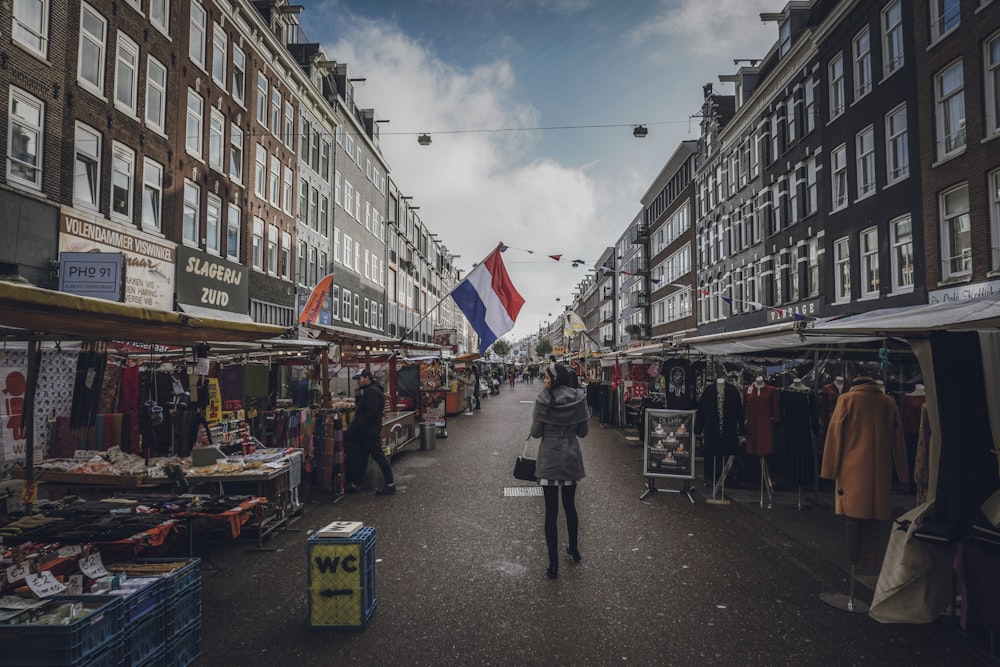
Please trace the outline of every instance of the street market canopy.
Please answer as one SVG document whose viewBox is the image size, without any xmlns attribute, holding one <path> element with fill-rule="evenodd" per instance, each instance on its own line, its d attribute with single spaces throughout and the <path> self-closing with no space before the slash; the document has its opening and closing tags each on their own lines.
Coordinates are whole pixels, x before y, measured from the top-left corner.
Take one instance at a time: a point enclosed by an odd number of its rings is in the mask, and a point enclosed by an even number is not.
<svg viewBox="0 0 1000 667">
<path fill-rule="evenodd" d="M 233 321 L 170 311 L 164 311 L 39 288 L 34 286 L 0 281 L 0 336 L 19 338 L 44 337 L 69 340 L 123 340 L 167 345 L 188 346 L 203 342 L 220 341 L 254 341 L 285 336 L 289 330 L 284 327 L 264 324 Z"/>
<path fill-rule="evenodd" d="M 952 331 L 1000 328 L 1000 293 L 972 299 L 878 310 L 833 320 L 826 320 L 805 331 L 806 336 L 813 334 L 832 335 L 855 334 L 900 337 L 924 336 L 931 331 Z"/>
</svg>

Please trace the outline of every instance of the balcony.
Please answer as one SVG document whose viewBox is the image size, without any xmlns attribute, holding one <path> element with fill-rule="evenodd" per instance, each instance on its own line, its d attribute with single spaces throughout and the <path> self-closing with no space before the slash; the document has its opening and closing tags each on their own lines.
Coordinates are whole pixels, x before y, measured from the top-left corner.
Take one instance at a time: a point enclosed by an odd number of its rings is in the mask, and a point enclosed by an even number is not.
<svg viewBox="0 0 1000 667">
<path fill-rule="evenodd" d="M 646 292 L 634 292 L 629 295 L 630 299 L 629 303 L 631 307 L 644 307 L 649 305 L 649 294 Z"/>
<path fill-rule="evenodd" d="M 614 345 L 614 339 L 612 338 L 603 338 L 602 341 L 602 346 L 605 347 L 613 347 Z"/>
<path fill-rule="evenodd" d="M 629 238 L 630 243 L 636 245 L 648 243 L 650 236 L 650 230 L 648 225 L 642 224 L 630 229 Z"/>
</svg>

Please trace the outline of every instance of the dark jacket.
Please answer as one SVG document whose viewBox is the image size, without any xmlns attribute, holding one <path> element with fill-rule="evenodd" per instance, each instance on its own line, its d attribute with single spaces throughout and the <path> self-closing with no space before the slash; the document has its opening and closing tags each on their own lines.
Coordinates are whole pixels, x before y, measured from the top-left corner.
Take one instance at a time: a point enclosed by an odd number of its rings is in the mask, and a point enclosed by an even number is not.
<svg viewBox="0 0 1000 667">
<path fill-rule="evenodd" d="M 361 388 L 356 396 L 356 406 L 355 413 L 345 432 L 345 438 L 355 441 L 369 441 L 379 438 L 381 434 L 385 401 L 384 390 L 378 382 L 373 380 L 367 387 Z"/>
<path fill-rule="evenodd" d="M 585 437 L 589 430 L 589 415 L 586 404 L 584 390 L 559 385 L 551 392 L 544 388 L 538 395 L 534 404 L 530 437 L 541 438 L 536 463 L 536 474 L 539 479 L 574 481 L 580 480 L 585 476 L 583 459 L 578 437 Z"/>
<path fill-rule="evenodd" d="M 739 439 L 743 426 L 743 409 L 739 390 L 728 383 L 723 384 L 723 412 L 721 423 L 718 408 L 718 394 L 717 383 L 713 382 L 705 388 L 699 402 L 694 424 L 695 433 L 703 436 L 703 454 L 714 456 L 724 456 L 737 453 L 739 445 Z"/>
</svg>

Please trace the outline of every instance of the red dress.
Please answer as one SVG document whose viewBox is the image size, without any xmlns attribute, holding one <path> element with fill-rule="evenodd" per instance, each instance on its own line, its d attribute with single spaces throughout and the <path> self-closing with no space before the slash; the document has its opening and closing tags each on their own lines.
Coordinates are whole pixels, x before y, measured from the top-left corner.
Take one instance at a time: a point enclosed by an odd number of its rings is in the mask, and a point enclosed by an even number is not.
<svg viewBox="0 0 1000 667">
<path fill-rule="evenodd" d="M 780 421 L 779 392 L 772 386 L 765 384 L 761 387 L 751 384 L 745 387 L 743 393 L 747 429 L 747 453 L 762 456 L 768 455 L 774 452 L 775 447 L 774 438 L 774 424 Z"/>
</svg>

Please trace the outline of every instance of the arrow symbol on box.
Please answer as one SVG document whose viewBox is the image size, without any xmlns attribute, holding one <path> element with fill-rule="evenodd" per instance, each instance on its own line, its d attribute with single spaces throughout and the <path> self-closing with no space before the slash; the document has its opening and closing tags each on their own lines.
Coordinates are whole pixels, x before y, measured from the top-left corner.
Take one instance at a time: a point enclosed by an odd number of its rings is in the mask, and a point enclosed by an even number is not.
<svg viewBox="0 0 1000 667">
<path fill-rule="evenodd" d="M 335 597 L 341 597 L 346 596 L 348 597 L 353 595 L 353 591 L 348 589 L 343 589 L 335 590 L 329 589 L 325 589 L 319 592 L 321 596 L 330 598 Z"/>
</svg>

